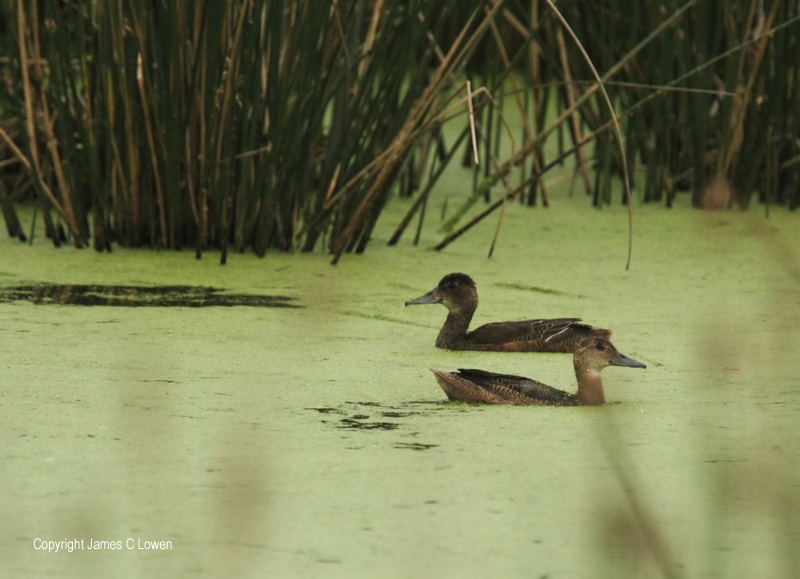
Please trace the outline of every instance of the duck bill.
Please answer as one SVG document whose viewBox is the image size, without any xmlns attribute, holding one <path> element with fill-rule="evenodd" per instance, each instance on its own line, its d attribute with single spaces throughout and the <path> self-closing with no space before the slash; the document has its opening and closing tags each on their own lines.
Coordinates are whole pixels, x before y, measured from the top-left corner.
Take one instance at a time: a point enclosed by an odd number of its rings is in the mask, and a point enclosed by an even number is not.
<svg viewBox="0 0 800 579">
<path fill-rule="evenodd" d="M 620 366 L 638 368 L 646 368 L 645 364 L 635 360 L 622 354 L 617 351 L 617 357 L 609 363 L 611 364 L 609 365 Z"/>
<path fill-rule="evenodd" d="M 438 293 L 438 288 L 434 288 L 422 296 L 415 299 L 406 301 L 405 304 L 406 306 L 410 305 L 414 305 L 435 304 L 442 303 L 442 300 Z"/>
</svg>

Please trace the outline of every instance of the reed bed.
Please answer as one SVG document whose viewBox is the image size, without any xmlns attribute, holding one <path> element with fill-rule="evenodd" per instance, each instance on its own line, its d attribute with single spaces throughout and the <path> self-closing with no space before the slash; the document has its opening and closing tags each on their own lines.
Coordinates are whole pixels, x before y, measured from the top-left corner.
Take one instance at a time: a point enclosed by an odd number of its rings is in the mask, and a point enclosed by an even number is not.
<svg viewBox="0 0 800 579">
<path fill-rule="evenodd" d="M 321 7 L 287 0 L 132 2 L 127 3 L 2 0 L 0 4 L 0 60 L 4 63 L 0 93 L 0 205 L 10 235 L 26 238 L 12 202 L 32 199 L 50 240 L 109 251 L 113 245 L 221 251 L 223 263 L 229 251 L 331 251 L 335 262 L 346 252 L 364 250 L 382 208 L 394 193 L 418 196 L 389 242 L 396 243 L 417 216 L 417 239 L 429 196 L 444 168 L 454 160 L 474 165 L 473 194 L 446 217 L 440 249 L 509 201 L 548 205 L 546 174 L 569 167 L 595 204 L 611 202 L 616 180 L 636 185 L 642 200 L 670 204 L 679 190 L 689 190 L 696 207 L 748 206 L 754 197 L 766 204 L 800 205 L 798 6 L 777 1 L 596 3 L 486 0 L 468 8 L 454 1 L 341 0 Z M 449 142 L 441 128 L 445 122 L 463 124 L 458 138 Z M 545 154 L 549 140 L 557 139 L 558 154 Z M 499 183 L 504 194 L 493 199 L 492 188 Z M 469 217 L 475 203 L 488 204 Z"/>
</svg>

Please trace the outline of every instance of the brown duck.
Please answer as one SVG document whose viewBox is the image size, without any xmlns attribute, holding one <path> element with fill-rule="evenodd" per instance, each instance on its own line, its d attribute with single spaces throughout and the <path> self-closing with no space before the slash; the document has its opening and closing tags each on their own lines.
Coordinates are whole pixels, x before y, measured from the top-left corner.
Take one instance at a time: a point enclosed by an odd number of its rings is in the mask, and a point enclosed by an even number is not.
<svg viewBox="0 0 800 579">
<path fill-rule="evenodd" d="M 445 276 L 434 289 L 413 300 L 406 301 L 404 305 L 443 304 L 448 310 L 448 316 L 436 340 L 436 347 L 453 350 L 505 351 L 510 352 L 574 352 L 579 341 L 594 337 L 609 339 L 611 331 L 579 323 L 581 318 L 565 318 L 499 322 L 486 324 L 468 333 L 468 328 L 478 304 L 478 295 L 474 281 L 468 275 L 461 273 L 452 273 Z"/>
<path fill-rule="evenodd" d="M 602 380 L 599 372 L 608 365 L 645 368 L 645 364 L 632 359 L 618 352 L 611 342 L 604 338 L 591 338 L 581 343 L 575 351 L 573 361 L 578 384 L 577 393 L 571 394 L 525 377 L 501 374 L 471 369 L 462 369 L 457 372 L 447 372 L 432 370 L 436 377 L 438 383 L 450 400 L 474 403 L 518 405 L 548 405 L 559 406 L 602 405 L 605 400 Z"/>
</svg>

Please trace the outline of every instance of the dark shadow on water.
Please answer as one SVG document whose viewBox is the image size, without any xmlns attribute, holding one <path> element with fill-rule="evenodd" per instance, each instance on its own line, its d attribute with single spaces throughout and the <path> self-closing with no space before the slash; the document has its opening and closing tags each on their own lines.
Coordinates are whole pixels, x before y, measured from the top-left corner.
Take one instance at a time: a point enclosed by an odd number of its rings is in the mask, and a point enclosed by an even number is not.
<svg viewBox="0 0 800 579">
<path fill-rule="evenodd" d="M 342 418 L 338 427 L 339 428 L 361 430 L 396 430 L 400 425 L 399 423 L 375 421 L 368 421 L 366 415 L 363 419 L 357 418 Z"/>
<path fill-rule="evenodd" d="M 238 306 L 288 308 L 304 307 L 291 303 L 295 298 L 284 296 L 277 296 L 246 294 L 230 294 L 219 288 L 196 286 L 143 286 L 38 284 L 0 288 L 0 302 L 27 301 L 39 305 L 121 306 L 126 307 L 227 307 Z"/>
<path fill-rule="evenodd" d="M 381 431 L 393 431 L 409 427 L 409 421 L 415 419 L 436 416 L 440 410 L 446 407 L 460 411 L 477 408 L 473 405 L 458 404 L 456 408 L 450 402 L 439 400 L 413 401 L 407 402 L 400 406 L 391 406 L 372 401 L 368 402 L 347 402 L 335 407 L 314 407 L 305 409 L 325 415 L 321 420 L 322 423 L 340 429 L 376 432 Z M 398 442 L 393 444 L 394 448 L 406 450 L 424 451 L 440 445 L 414 442 Z M 386 418 L 398 421 L 387 421 Z M 419 434 L 413 431 L 413 435 Z"/>
<path fill-rule="evenodd" d="M 397 443 L 393 446 L 399 449 L 414 450 L 419 451 L 426 450 L 440 446 L 435 444 L 411 443 Z"/>
<path fill-rule="evenodd" d="M 337 428 L 355 430 L 394 430 L 401 426 L 401 422 L 392 422 L 381 420 L 372 420 L 371 412 L 377 412 L 380 418 L 400 418 L 420 413 L 416 412 L 401 411 L 397 409 L 379 410 L 383 408 L 387 408 L 375 402 L 348 402 L 338 407 L 329 407 L 307 408 L 322 414 L 339 416 L 338 420 L 332 421 L 326 418 L 321 421 L 326 424 L 331 424 Z"/>
</svg>

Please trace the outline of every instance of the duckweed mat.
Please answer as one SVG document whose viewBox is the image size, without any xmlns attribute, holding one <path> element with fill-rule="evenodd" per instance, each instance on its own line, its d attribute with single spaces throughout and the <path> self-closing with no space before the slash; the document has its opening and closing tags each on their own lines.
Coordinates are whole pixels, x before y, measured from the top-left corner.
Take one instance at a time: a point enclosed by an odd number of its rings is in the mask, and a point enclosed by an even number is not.
<svg viewBox="0 0 800 579">
<path fill-rule="evenodd" d="M 295 298 L 277 295 L 228 294 L 222 289 L 211 287 L 175 285 L 156 286 L 56 284 L 36 284 L 0 288 L 0 302 L 27 301 L 39 305 L 115 306 L 126 307 L 226 307 L 240 306 L 282 308 L 299 308 L 304 306 L 291 303 Z"/>
</svg>

